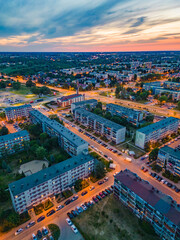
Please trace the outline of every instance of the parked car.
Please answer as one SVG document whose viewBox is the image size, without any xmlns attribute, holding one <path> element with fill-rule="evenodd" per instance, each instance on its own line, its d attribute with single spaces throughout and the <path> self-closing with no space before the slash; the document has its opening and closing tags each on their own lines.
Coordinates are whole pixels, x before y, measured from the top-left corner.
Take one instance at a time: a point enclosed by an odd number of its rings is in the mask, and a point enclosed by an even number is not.
<svg viewBox="0 0 180 240">
<path fill-rule="evenodd" d="M 43 215 L 37 219 L 37 222 L 40 222 L 45 219 L 45 216 Z"/>
<path fill-rule="evenodd" d="M 96 195 L 96 198 L 99 200 L 103 199 L 98 195 Z"/>
<path fill-rule="evenodd" d="M 86 208 L 85 204 L 81 204 L 82 207 L 84 211 L 87 210 L 87 206 Z"/>
<path fill-rule="evenodd" d="M 53 209 L 49 211 L 46 215 L 48 217 L 54 214 L 55 212 L 55 210 Z"/>
<path fill-rule="evenodd" d="M 88 193 L 86 189 L 85 191 L 82 192 L 81 195 L 82 196 L 86 195 Z"/>
<path fill-rule="evenodd" d="M 109 180 L 108 179 L 110 178 L 106 177 L 104 179 L 105 182 Z"/>
<path fill-rule="evenodd" d="M 94 186 L 90 186 L 89 189 L 91 191 L 96 188 Z"/>
<path fill-rule="evenodd" d="M 29 223 L 26 227 L 27 228 L 29 228 L 35 225 L 35 221 L 33 221 Z"/>
<path fill-rule="evenodd" d="M 18 229 L 15 233 L 15 235 L 16 235 L 20 234 L 23 230 L 23 228 Z"/>
<path fill-rule="evenodd" d="M 42 237 L 42 233 L 39 229 L 37 232 L 37 236 L 40 240 Z"/>
<path fill-rule="evenodd" d="M 68 218 L 66 218 L 66 220 L 67 224 L 71 226 L 72 225 L 72 221 Z"/>
<path fill-rule="evenodd" d="M 102 180 L 98 182 L 98 185 L 101 185 L 105 182 Z"/>
<path fill-rule="evenodd" d="M 98 203 L 98 199 L 95 197 L 92 198 L 95 203 Z"/>
<path fill-rule="evenodd" d="M 71 203 L 71 200 L 69 198 L 67 201 L 66 200 L 64 204 L 67 205 Z"/>
<path fill-rule="evenodd" d="M 64 205 L 58 205 L 60 206 L 56 207 L 56 211 L 58 211 L 62 209 L 63 207 L 64 209 Z"/>
<path fill-rule="evenodd" d="M 44 236 L 48 234 L 48 231 L 46 227 L 44 226 L 42 230 L 42 232 Z"/>
<path fill-rule="evenodd" d="M 104 198 L 105 196 L 101 191 L 99 194 L 101 198 Z"/>
<path fill-rule="evenodd" d="M 74 218 L 74 217 L 72 213 L 68 212 L 67 214 L 70 219 Z"/>
<path fill-rule="evenodd" d="M 71 225 L 71 228 L 73 232 L 77 234 L 78 232 L 77 227 L 76 229 L 75 225 Z"/>
<path fill-rule="evenodd" d="M 33 240 L 37 240 L 37 238 L 35 234 L 33 232 L 32 237 Z"/>
<path fill-rule="evenodd" d="M 76 195 L 72 198 L 72 201 L 74 201 L 78 199 L 79 197 L 80 196 Z"/>
</svg>

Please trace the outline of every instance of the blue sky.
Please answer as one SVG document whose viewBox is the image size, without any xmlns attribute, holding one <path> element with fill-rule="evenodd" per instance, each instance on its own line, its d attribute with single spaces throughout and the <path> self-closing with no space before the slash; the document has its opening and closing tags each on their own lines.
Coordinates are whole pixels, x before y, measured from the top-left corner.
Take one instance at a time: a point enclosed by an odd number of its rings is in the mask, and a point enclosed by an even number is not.
<svg viewBox="0 0 180 240">
<path fill-rule="evenodd" d="M 153 0 L 149 1 L 141 0 L 57 0 L 0 0 L 0 51 L 122 51 L 157 50 L 180 50 L 180 0 Z"/>
</svg>

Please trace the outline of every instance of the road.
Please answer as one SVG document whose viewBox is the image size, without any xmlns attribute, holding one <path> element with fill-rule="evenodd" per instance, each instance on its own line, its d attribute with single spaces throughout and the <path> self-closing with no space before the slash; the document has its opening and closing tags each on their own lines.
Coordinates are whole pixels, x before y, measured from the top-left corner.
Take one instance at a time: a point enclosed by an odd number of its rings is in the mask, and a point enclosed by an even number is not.
<svg viewBox="0 0 180 240">
<path fill-rule="evenodd" d="M 140 103 L 127 100 L 117 99 L 99 95 L 99 92 L 104 91 L 109 91 L 114 90 L 114 88 L 110 89 L 104 88 L 100 88 L 102 89 L 92 91 L 84 92 L 82 93 L 85 93 L 87 99 L 93 99 L 93 98 L 106 103 L 115 103 L 128 107 L 141 110 L 146 110 L 154 114 L 160 115 L 168 117 L 172 116 L 175 117 L 180 118 L 180 111 L 168 109 L 164 109 L 160 107 L 147 105 Z M 58 91 L 64 94 L 65 95 L 67 95 L 75 93 L 75 91 L 71 91 L 66 89 L 62 89 L 62 88 L 47 86 L 50 88 Z M 21 78 L 14 78 L 16 77 L 12 78 L 16 81 L 18 80 L 19 81 L 22 83 L 26 83 L 26 81 Z M 36 85 L 40 87 L 45 86 L 42 84 L 36 83 Z"/>
</svg>

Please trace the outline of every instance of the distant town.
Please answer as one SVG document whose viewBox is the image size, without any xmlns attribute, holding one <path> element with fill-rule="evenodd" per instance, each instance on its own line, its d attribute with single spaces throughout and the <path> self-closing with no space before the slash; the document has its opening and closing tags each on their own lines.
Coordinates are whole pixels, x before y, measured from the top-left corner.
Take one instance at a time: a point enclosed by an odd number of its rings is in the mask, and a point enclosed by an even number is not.
<svg viewBox="0 0 180 240">
<path fill-rule="evenodd" d="M 1 240 L 14 239 L 18 240 L 25 239 L 42 240 L 75 239 L 80 240 L 111 239 L 111 228 L 116 239 L 176 240 L 180 239 L 180 52 L 176 51 L 165 52 L 59 53 L 0 53 L 0 193 L 0 236 Z"/>
</svg>

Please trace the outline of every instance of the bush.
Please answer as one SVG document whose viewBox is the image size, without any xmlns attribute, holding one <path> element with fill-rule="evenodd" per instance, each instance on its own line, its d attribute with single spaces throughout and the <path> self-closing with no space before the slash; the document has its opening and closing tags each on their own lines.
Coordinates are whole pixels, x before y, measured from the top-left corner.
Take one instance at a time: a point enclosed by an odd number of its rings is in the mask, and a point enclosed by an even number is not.
<svg viewBox="0 0 180 240">
<path fill-rule="evenodd" d="M 74 187 L 76 192 L 78 192 L 85 188 L 89 186 L 89 183 L 85 180 L 80 179 L 76 181 Z"/>
<path fill-rule="evenodd" d="M 72 191 L 68 190 L 66 190 L 62 192 L 62 195 L 66 198 L 64 199 L 68 198 L 73 195 Z"/>
<path fill-rule="evenodd" d="M 48 227 L 54 239 L 54 240 L 58 240 L 60 236 L 60 228 L 55 224 L 49 224 Z"/>
<path fill-rule="evenodd" d="M 55 205 L 53 204 L 49 199 L 45 201 L 44 204 L 44 209 L 45 211 L 49 209 Z"/>
<path fill-rule="evenodd" d="M 36 215 L 38 215 L 42 213 L 43 211 L 43 204 L 42 203 L 38 204 L 40 205 L 34 206 L 34 211 Z"/>
</svg>

